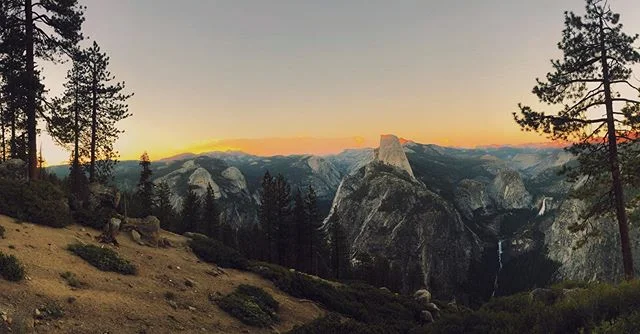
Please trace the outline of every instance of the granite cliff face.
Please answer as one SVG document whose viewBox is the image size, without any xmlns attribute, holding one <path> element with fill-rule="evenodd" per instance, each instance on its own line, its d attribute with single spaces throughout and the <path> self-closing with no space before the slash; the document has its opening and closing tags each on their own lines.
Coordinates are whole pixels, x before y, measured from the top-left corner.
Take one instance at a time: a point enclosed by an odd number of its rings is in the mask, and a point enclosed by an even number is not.
<svg viewBox="0 0 640 334">
<path fill-rule="evenodd" d="M 214 190 L 215 198 L 219 201 L 221 209 L 221 221 L 229 223 L 233 226 L 238 226 L 242 224 L 253 223 L 257 222 L 256 207 L 243 174 L 235 167 L 231 167 L 221 160 L 205 157 L 200 157 L 190 160 L 173 162 L 163 168 L 157 170 L 153 181 L 156 185 L 165 181 L 171 189 L 171 202 L 178 213 L 182 206 L 182 201 L 188 190 L 192 189 L 197 195 L 204 196 L 209 186 Z"/>
<path fill-rule="evenodd" d="M 429 288 L 435 296 L 442 298 L 451 298 L 461 291 L 461 287 L 469 279 L 468 275 L 472 262 L 476 260 L 481 251 L 478 238 L 463 224 L 461 218 L 452 205 L 436 194 L 432 192 L 422 183 L 415 179 L 397 138 L 384 136 L 376 160 L 368 164 L 343 180 L 335 197 L 330 214 L 325 221 L 325 225 L 340 224 L 346 232 L 352 261 L 364 254 L 374 257 L 382 256 L 388 260 L 392 271 L 397 273 L 401 278 L 401 284 L 403 292 L 410 292 L 422 287 Z"/>
<path fill-rule="evenodd" d="M 582 221 L 581 214 L 585 212 L 588 208 L 585 202 L 578 199 L 570 198 L 565 200 L 543 226 L 545 233 L 544 243 L 548 251 L 548 257 L 559 264 L 555 279 L 560 280 L 603 281 L 618 281 L 623 277 L 622 260 L 620 248 L 620 241 L 617 221 L 612 217 L 601 217 L 589 219 L 591 224 L 600 231 L 600 236 L 591 238 L 581 247 L 575 249 L 576 241 L 585 234 L 581 233 L 575 234 L 569 231 L 569 226 Z M 632 250 L 633 255 L 640 254 L 640 231 L 631 224 L 630 231 Z M 640 268 L 640 257 L 634 256 L 634 268 Z"/>
</svg>

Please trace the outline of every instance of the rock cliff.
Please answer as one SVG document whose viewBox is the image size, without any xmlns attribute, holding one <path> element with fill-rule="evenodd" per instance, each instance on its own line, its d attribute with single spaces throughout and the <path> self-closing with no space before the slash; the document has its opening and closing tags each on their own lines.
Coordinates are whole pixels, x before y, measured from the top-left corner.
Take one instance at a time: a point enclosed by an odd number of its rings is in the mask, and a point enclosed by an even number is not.
<svg viewBox="0 0 640 334">
<path fill-rule="evenodd" d="M 401 276 L 401 288 L 405 293 L 423 287 L 427 288 L 440 298 L 451 298 L 462 291 L 461 287 L 467 280 L 470 267 L 481 251 L 478 238 L 464 224 L 453 206 L 438 195 L 432 192 L 422 183 L 414 178 L 397 138 L 386 136 L 381 139 L 381 148 L 378 152 L 378 160 L 371 162 L 343 180 L 335 197 L 331 211 L 325 222 L 325 226 L 332 224 L 340 224 L 346 232 L 352 261 L 364 254 L 374 257 L 383 257 L 389 261 L 391 270 Z"/>
</svg>

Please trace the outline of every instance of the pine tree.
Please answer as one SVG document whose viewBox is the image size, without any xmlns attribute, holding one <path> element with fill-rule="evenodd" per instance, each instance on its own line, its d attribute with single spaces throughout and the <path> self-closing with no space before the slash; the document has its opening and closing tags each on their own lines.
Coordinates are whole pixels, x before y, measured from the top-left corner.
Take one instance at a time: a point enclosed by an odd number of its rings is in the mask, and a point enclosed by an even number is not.
<svg viewBox="0 0 640 334">
<path fill-rule="evenodd" d="M 306 231 L 304 239 L 308 246 L 308 252 L 306 252 L 309 272 L 315 275 L 319 275 L 319 262 L 318 260 L 325 251 L 325 242 L 326 238 L 323 232 L 322 225 L 322 221 L 319 212 L 317 201 L 317 196 L 314 188 L 309 184 L 305 202 L 305 207 L 308 227 L 304 230 Z"/>
<path fill-rule="evenodd" d="M 636 97 L 640 90 L 630 82 L 633 66 L 640 63 L 640 55 L 635 46 L 638 36 L 629 36 L 623 32 L 619 14 L 613 13 L 606 3 L 600 0 L 586 0 L 586 15 L 580 17 L 572 12 L 565 12 L 565 27 L 562 40 L 558 45 L 563 54 L 562 60 L 552 60 L 553 72 L 546 75 L 546 80 L 538 80 L 533 92 L 541 101 L 550 105 L 558 105 L 558 111 L 553 114 L 534 111 L 531 107 L 520 105 L 520 114 L 513 113 L 515 120 L 524 130 L 544 133 L 554 140 L 563 140 L 573 143 L 569 151 L 578 156 L 579 166 L 567 171 L 570 180 L 575 181 L 582 178 L 588 180 L 582 195 L 588 195 L 593 204 L 582 223 L 572 227 L 572 231 L 583 231 L 589 229 L 588 218 L 605 213 L 614 212 L 618 222 L 625 279 L 633 279 L 634 273 L 624 192 L 624 184 L 638 182 L 636 173 L 623 173 L 627 170 L 635 170 L 640 127 L 640 101 L 622 96 L 622 92 L 629 89 Z M 586 236 L 594 235 L 598 231 L 587 231 Z M 601 109 L 605 115 L 599 117 Z"/>
<path fill-rule="evenodd" d="M 91 113 L 90 122 L 89 150 L 90 154 L 89 169 L 89 177 L 92 182 L 110 177 L 113 166 L 117 160 L 118 154 L 113 148 L 113 144 L 122 131 L 115 127 L 116 123 L 130 116 L 126 102 L 134 94 L 124 94 L 125 82 L 112 83 L 115 79 L 108 70 L 109 64 L 109 57 L 102 51 L 97 43 L 93 42 L 92 46 L 84 51 L 83 57 L 86 61 L 89 100 Z"/>
<path fill-rule="evenodd" d="M 89 122 L 88 117 L 88 102 L 87 98 L 86 85 L 83 79 L 85 75 L 80 53 L 76 53 L 74 59 L 72 68 L 67 72 L 67 82 L 64 84 L 65 90 L 62 97 L 53 100 L 51 110 L 51 118 L 49 124 L 49 132 L 58 144 L 68 148 L 71 152 L 71 157 L 70 176 L 69 180 L 72 193 L 77 195 L 81 193 L 86 183 L 82 165 L 86 160 L 86 152 L 81 145 L 81 139 L 86 133 Z"/>
<path fill-rule="evenodd" d="M 161 227 L 166 230 L 174 231 L 175 229 L 174 223 L 176 215 L 171 202 L 171 197 L 172 195 L 171 190 L 167 182 L 163 181 L 158 184 L 155 188 L 154 214 L 160 221 Z"/>
<path fill-rule="evenodd" d="M 349 277 L 351 265 L 350 260 L 350 251 L 344 228 L 340 224 L 336 214 L 334 214 L 332 221 L 328 223 L 329 233 L 329 240 L 331 248 L 331 264 L 334 276 L 337 279 L 345 279 Z"/>
<path fill-rule="evenodd" d="M 208 185 L 206 194 L 204 198 L 202 211 L 201 226 L 200 230 L 205 234 L 210 237 L 220 240 L 221 239 L 220 230 L 220 219 L 218 210 L 216 202 L 215 193 L 211 185 Z"/>
<path fill-rule="evenodd" d="M 40 84 L 35 64 L 36 57 L 47 60 L 56 59 L 62 52 L 68 52 L 83 38 L 80 30 L 83 20 L 83 8 L 79 5 L 77 0 L 53 1 L 39 1 L 34 3 L 30 0 L 3 0 L 3 14 L 7 16 L 1 21 L 0 31 L 18 27 L 18 31 L 23 32 L 24 60 L 25 60 L 23 81 L 25 85 L 25 106 L 28 161 L 30 179 L 38 179 L 37 162 L 37 113 L 39 108 L 38 93 Z"/>
<path fill-rule="evenodd" d="M 276 236 L 276 209 L 274 179 L 270 174 L 269 171 L 266 171 L 261 182 L 261 187 L 259 191 L 260 197 L 260 201 L 258 211 L 259 220 L 265 238 L 266 248 L 265 261 L 274 262 L 276 258 L 275 244 Z"/>
<path fill-rule="evenodd" d="M 290 251 L 294 251 L 296 249 L 290 249 L 291 231 L 291 224 L 290 220 L 291 210 L 291 189 L 286 179 L 283 175 L 279 174 L 275 179 L 274 184 L 274 192 L 276 208 L 275 212 L 276 214 L 275 220 L 276 224 L 276 243 L 278 264 L 283 265 L 287 265 L 290 260 Z"/>
<path fill-rule="evenodd" d="M 191 187 L 184 198 L 181 213 L 181 224 L 178 229 L 178 233 L 193 232 L 197 232 L 197 225 L 200 217 L 201 203 L 199 196 L 195 192 Z"/>
<path fill-rule="evenodd" d="M 308 249 L 307 244 L 308 238 L 306 238 L 309 234 L 307 230 L 310 226 L 308 223 L 308 219 L 304 200 L 301 192 L 299 189 L 294 193 L 293 221 L 295 233 L 294 237 L 291 243 L 295 251 L 295 269 L 309 272 L 308 254 L 307 256 Z"/>
<path fill-rule="evenodd" d="M 151 180 L 152 175 L 151 166 L 151 161 L 146 151 L 141 156 L 139 164 L 141 167 L 141 172 L 137 188 L 136 194 L 141 205 L 141 215 L 144 217 L 151 215 L 153 212 L 154 186 Z"/>
</svg>

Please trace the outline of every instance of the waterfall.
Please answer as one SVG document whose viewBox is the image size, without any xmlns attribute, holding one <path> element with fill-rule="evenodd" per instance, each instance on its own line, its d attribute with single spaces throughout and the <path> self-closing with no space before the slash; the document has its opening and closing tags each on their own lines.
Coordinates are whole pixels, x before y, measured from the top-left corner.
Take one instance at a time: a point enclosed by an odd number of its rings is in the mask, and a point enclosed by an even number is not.
<svg viewBox="0 0 640 334">
<path fill-rule="evenodd" d="M 498 269 L 494 282 L 494 288 L 492 293 L 492 297 L 494 297 L 497 289 L 498 289 L 498 283 L 499 275 L 503 267 L 502 257 L 503 251 L 503 241 L 505 240 L 499 240 L 498 245 L 498 252 L 497 250 L 499 268 Z"/>
<path fill-rule="evenodd" d="M 543 200 L 543 202 L 540 210 L 538 214 L 538 216 L 540 216 L 544 215 L 544 214 L 546 210 L 546 203 L 547 199 L 549 199 L 548 197 L 544 197 Z"/>
</svg>

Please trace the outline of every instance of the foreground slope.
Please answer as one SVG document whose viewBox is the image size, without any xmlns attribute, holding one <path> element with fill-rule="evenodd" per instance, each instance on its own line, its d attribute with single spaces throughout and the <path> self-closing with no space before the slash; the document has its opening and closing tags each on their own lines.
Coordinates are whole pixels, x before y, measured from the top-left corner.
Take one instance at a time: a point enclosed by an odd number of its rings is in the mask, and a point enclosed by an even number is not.
<svg viewBox="0 0 640 334">
<path fill-rule="evenodd" d="M 6 228 L 5 239 L 0 239 L 0 251 L 6 254 L 14 254 L 26 267 L 27 278 L 18 284 L 0 280 L 0 311 L 13 321 L 14 326 L 26 328 L 27 332 L 50 333 L 191 333 L 195 332 L 210 333 L 269 333 L 275 330 L 282 332 L 321 316 L 324 312 L 312 303 L 293 298 L 283 293 L 272 284 L 256 275 L 226 268 L 221 273 L 217 267 L 199 261 L 185 245 L 186 241 L 184 237 L 163 231 L 162 236 L 170 240 L 174 247 L 166 249 L 145 247 L 134 243 L 126 234 L 119 237 L 120 246 L 115 250 L 138 267 L 138 276 L 128 276 L 100 271 L 66 250 L 68 244 L 80 242 L 93 245 L 97 231 L 74 226 L 62 229 L 54 229 L 26 223 L 19 224 L 11 218 L 0 215 L 0 224 Z M 259 329 L 246 326 L 219 309 L 209 298 L 228 294 L 241 284 L 248 284 L 266 289 L 281 305 L 280 322 L 274 329 Z M 53 302 L 61 306 L 66 315 L 59 320 L 35 321 L 34 314 L 36 309 Z M 69 287 L 59 274 L 68 271 L 72 272 L 87 286 L 77 289 Z M 169 304 L 165 296 L 172 293 L 176 302 L 175 309 Z M 184 282 L 188 279 L 195 283 L 190 287 Z"/>
</svg>

